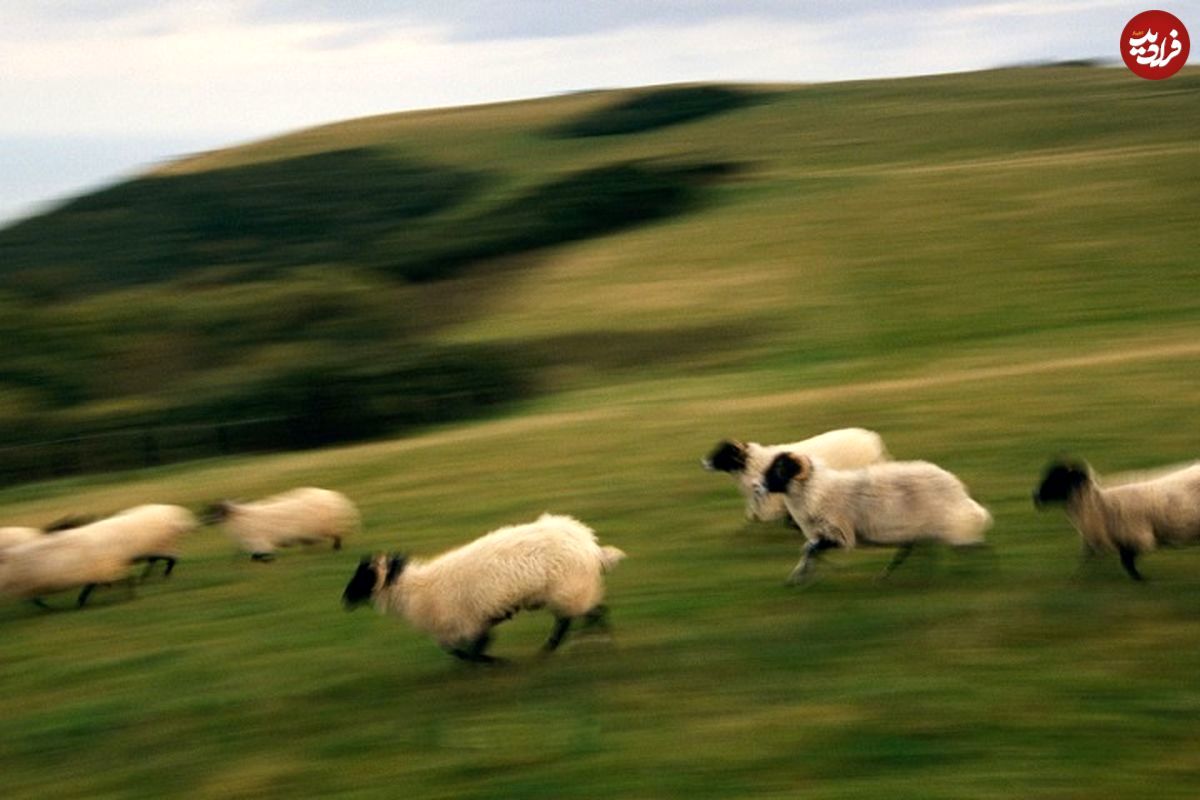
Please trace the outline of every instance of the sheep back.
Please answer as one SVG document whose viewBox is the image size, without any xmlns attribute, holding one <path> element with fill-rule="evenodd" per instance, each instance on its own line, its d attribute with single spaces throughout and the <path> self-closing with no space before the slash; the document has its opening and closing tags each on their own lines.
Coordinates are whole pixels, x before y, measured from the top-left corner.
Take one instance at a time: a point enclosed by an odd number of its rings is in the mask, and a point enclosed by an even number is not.
<svg viewBox="0 0 1200 800">
<path fill-rule="evenodd" d="M 13 546 L 37 539 L 44 533 L 38 528 L 15 526 L 10 526 L 6 527 L 0 527 L 0 551 Z"/>
<path fill-rule="evenodd" d="M 160 556 L 179 557 L 182 537 L 199 527 L 195 516 L 187 509 L 176 505 L 148 504 L 130 508 L 112 516 L 75 530 L 91 530 L 113 539 L 115 548 L 131 562 L 147 556 Z"/>
</svg>

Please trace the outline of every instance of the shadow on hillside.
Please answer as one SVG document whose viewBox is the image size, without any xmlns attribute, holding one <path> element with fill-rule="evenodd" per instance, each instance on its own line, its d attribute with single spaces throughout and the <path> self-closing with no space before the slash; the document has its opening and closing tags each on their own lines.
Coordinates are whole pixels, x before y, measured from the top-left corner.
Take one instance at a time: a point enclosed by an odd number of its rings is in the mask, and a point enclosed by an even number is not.
<svg viewBox="0 0 1200 800">
<path fill-rule="evenodd" d="M 258 272 L 302 264 L 350 262 L 389 232 L 457 205 L 480 190 L 486 179 L 481 174 L 408 160 L 378 149 L 354 148 L 185 175 L 141 177 L 71 201 L 57 210 L 0 231 L 0 268 L 15 285 L 51 296 L 175 279 L 206 268 L 231 266 Z"/>
<path fill-rule="evenodd" d="M 687 86 L 665 88 L 642 92 L 631 98 L 573 119 L 547 131 L 552 136 L 562 138 L 578 138 L 627 134 L 645 132 L 701 119 L 761 102 L 770 95 L 718 86 Z"/>
<path fill-rule="evenodd" d="M 49 214 L 20 223 L 0 233 L 0 274 L 12 288 L 46 301 L 140 284 L 212 277 L 222 284 L 305 265 L 364 266 L 408 282 L 424 282 L 454 276 L 476 263 L 597 236 L 694 210 L 702 203 L 706 186 L 737 171 L 732 163 L 625 162 L 569 174 L 472 214 L 455 214 L 452 209 L 480 193 L 489 179 L 482 174 L 408 161 L 371 149 L 350 149 L 189 175 L 140 178 L 78 199 Z"/>
<path fill-rule="evenodd" d="M 574 173 L 540 186 L 523 195 L 473 217 L 455 222 L 445 230 L 407 231 L 391 240 L 385 258 L 378 267 L 405 280 L 418 282 L 449 278 L 473 263 L 534 251 L 558 244 L 592 238 L 697 209 L 704 199 L 703 190 L 714 182 L 737 173 L 741 166 L 727 162 L 672 164 L 645 162 L 625 162 Z"/>
</svg>

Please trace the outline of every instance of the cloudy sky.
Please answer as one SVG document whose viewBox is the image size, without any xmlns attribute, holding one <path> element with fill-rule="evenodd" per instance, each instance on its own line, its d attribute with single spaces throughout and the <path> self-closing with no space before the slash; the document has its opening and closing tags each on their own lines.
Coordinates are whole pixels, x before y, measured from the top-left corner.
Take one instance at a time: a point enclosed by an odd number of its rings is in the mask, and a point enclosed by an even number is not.
<svg viewBox="0 0 1200 800">
<path fill-rule="evenodd" d="M 1117 59 L 1117 41 L 1125 21 L 1148 6 L 1169 9 L 1200 33 L 1200 0 L 1151 4 L 1096 0 L 914 0 L 839 0 L 832 2 L 769 0 L 7 0 L 0 1 L 0 225 L 48 202 L 165 159 L 329 121 L 394 111 L 529 97 L 586 89 L 702 80 L 812 82 L 967 70 L 1028 62 L 1083 58 Z"/>
</svg>

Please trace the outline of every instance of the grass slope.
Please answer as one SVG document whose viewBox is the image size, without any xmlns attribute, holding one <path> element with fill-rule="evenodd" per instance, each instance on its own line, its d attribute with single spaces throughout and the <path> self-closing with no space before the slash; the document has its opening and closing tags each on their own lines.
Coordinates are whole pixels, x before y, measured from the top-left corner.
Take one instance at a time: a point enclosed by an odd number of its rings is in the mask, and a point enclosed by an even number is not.
<svg viewBox="0 0 1200 800">
<path fill-rule="evenodd" d="M 356 121 L 173 165 L 178 175 L 390 143 L 422 161 L 509 175 L 513 198 L 566 172 L 699 153 L 703 162 L 749 165 L 695 212 L 482 267 L 421 288 L 438 318 L 430 343 L 516 347 L 544 376 L 542 397 L 499 419 L 431 429 L 408 438 L 296 454 L 219 460 L 144 472 L 33 485 L 0 492 L 0 518 L 10 525 L 158 500 L 196 505 L 222 495 L 253 496 L 308 482 L 342 489 L 361 503 L 367 530 L 346 552 L 290 553 L 266 567 L 235 558 L 218 532 L 197 534 L 172 579 L 147 583 L 131 603 L 114 590 L 84 613 L 43 614 L 16 603 L 0 605 L 0 759 L 5 797 L 340 796 L 1061 798 L 1194 797 L 1200 790 L 1197 738 L 1200 551 L 1147 557 L 1147 585 L 1129 583 L 1113 557 L 1074 577 L 1077 542 L 1061 513 L 1035 514 L 1028 494 L 1048 456 L 1069 449 L 1109 473 L 1196 458 L 1195 402 L 1200 386 L 1196 276 L 1200 76 L 1188 70 L 1160 86 L 1108 69 L 1034 69 L 772 90 L 769 101 L 641 133 L 570 140 L 545 133 L 626 97 L 601 94 Z M 781 586 L 799 547 L 784 528 L 744 525 L 733 485 L 699 470 L 698 459 L 723 435 L 775 441 L 852 423 L 879 429 L 896 457 L 929 459 L 956 471 L 996 516 L 990 556 L 916 555 L 886 583 L 874 582 L 885 552 L 832 553 L 819 581 L 802 592 Z M 608 580 L 616 643 L 576 641 L 547 662 L 529 658 L 551 623 L 529 613 L 500 628 L 496 651 L 518 663 L 496 671 L 463 668 L 393 620 L 341 611 L 336 600 L 361 551 L 387 548 L 427 554 L 546 509 L 578 515 L 630 556 Z"/>
</svg>

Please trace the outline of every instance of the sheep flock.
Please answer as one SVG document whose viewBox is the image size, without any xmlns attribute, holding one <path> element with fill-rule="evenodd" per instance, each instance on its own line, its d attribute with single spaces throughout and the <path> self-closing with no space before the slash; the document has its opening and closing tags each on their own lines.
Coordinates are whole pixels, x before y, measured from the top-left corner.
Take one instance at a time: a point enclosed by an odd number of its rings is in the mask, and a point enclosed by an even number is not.
<svg viewBox="0 0 1200 800">
<path fill-rule="evenodd" d="M 768 445 L 725 438 L 701 461 L 706 469 L 730 474 L 742 498 L 746 520 L 755 523 L 784 521 L 802 535 L 801 557 L 786 579 L 788 584 L 806 583 L 826 551 L 889 547 L 895 553 L 882 574 L 886 578 L 919 545 L 941 545 L 959 549 L 982 548 L 994 518 L 954 473 L 924 460 L 894 460 L 879 433 L 863 428 L 840 428 L 786 444 Z M 595 531 L 574 517 L 547 513 L 532 522 L 505 525 L 433 558 L 416 558 L 398 550 L 362 556 L 341 596 L 347 610 L 369 603 L 382 613 L 400 616 L 450 654 L 477 664 L 495 661 L 487 652 L 495 626 L 526 610 L 547 609 L 555 620 L 543 652 L 556 651 L 571 629 L 609 631 L 604 578 L 626 555 L 620 548 L 600 544 Z M 45 596 L 77 589 L 76 607 L 84 607 L 97 588 L 122 584 L 130 591 L 164 561 L 163 577 L 171 576 L 188 543 L 205 526 L 221 526 L 236 548 L 256 562 L 271 562 L 282 548 L 326 544 L 333 554 L 361 534 L 363 517 L 355 503 L 340 491 L 302 486 L 257 500 L 221 500 L 195 513 L 179 505 L 148 503 L 100 517 L 70 515 L 42 527 L 0 526 L 0 595 L 48 606 Z M 1200 463 L 1153 477 L 1106 486 L 1083 461 L 1055 460 L 1032 493 L 1037 509 L 1060 503 L 1080 537 L 1084 558 L 1115 551 L 1130 578 L 1141 581 L 1136 559 L 1152 550 L 1200 542 Z"/>
</svg>

